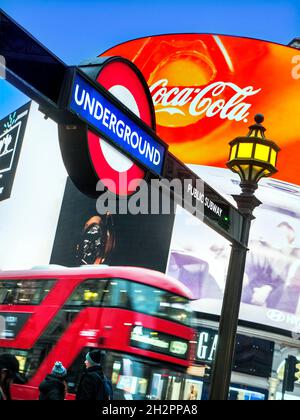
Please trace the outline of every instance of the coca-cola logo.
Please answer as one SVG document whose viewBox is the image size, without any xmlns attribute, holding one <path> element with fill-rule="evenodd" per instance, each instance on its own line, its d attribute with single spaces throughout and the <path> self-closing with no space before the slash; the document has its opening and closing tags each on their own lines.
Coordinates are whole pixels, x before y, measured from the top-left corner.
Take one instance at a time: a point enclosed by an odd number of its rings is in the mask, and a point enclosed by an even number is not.
<svg viewBox="0 0 300 420">
<path fill-rule="evenodd" d="M 193 118 L 212 117 L 219 115 L 220 119 L 224 119 L 248 122 L 249 109 L 253 105 L 244 100 L 261 92 L 261 88 L 255 90 L 253 86 L 247 86 L 242 88 L 231 82 L 218 81 L 202 87 L 169 86 L 169 80 L 165 78 L 155 82 L 150 86 L 150 90 L 158 119 L 160 113 L 166 113 L 172 116 L 177 115 L 181 117 Z"/>
</svg>

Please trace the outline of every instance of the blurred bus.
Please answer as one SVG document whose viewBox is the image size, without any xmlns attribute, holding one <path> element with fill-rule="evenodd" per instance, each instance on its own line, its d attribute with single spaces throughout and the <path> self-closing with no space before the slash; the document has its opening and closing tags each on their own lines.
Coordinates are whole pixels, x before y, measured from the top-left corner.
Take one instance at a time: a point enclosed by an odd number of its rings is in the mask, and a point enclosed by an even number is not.
<svg viewBox="0 0 300 420">
<path fill-rule="evenodd" d="M 11 387 L 13 399 L 38 399 L 38 385 L 51 370 L 55 361 L 61 361 L 68 370 L 68 399 L 73 399 L 84 367 L 85 354 L 92 349 L 101 349 L 103 356 L 102 364 L 105 372 L 112 380 L 114 388 L 114 399 L 182 399 L 185 385 L 186 370 L 190 364 L 195 330 L 191 327 L 192 315 L 189 304 L 191 296 L 189 290 L 178 281 L 161 273 L 146 269 L 131 267 L 89 266 L 77 268 L 68 268 L 56 266 L 48 266 L 43 269 L 10 272 L 0 271 L 0 317 L 2 321 L 2 332 L 0 329 L 0 353 L 8 352 L 16 355 L 20 363 L 20 369 L 27 381 L 25 385 L 15 384 Z"/>
</svg>

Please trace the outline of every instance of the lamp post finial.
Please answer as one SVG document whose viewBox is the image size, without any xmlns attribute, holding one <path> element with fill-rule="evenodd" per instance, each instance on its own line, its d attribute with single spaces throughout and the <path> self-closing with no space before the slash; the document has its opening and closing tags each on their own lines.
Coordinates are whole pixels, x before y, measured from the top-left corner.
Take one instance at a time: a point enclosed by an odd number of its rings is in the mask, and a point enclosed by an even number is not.
<svg viewBox="0 0 300 420">
<path fill-rule="evenodd" d="M 259 113 L 255 115 L 254 119 L 257 124 L 261 124 L 264 120 L 264 115 Z"/>
</svg>

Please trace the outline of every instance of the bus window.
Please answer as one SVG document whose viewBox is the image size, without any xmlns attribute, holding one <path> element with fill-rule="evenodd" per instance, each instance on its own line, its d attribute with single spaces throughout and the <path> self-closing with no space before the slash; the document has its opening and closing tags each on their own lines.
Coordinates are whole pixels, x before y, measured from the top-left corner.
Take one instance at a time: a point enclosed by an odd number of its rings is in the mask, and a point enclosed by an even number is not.
<svg viewBox="0 0 300 420">
<path fill-rule="evenodd" d="M 141 362 L 137 359 L 131 356 L 112 353 L 107 353 L 103 352 L 103 361 L 102 363 L 104 372 L 112 381 L 115 400 L 134 399 L 145 399 L 148 386 L 148 377 L 151 373 L 147 363 Z M 84 370 L 84 365 L 85 355 L 93 348 L 85 348 L 76 359 L 72 365 L 68 369 L 68 375 L 67 379 L 68 385 L 68 392 L 76 394 L 79 383 L 79 381 Z"/>
<path fill-rule="evenodd" d="M 142 400 L 146 399 L 149 380 L 151 373 L 150 367 L 147 363 L 141 362 L 137 359 L 131 356 L 123 355 L 109 354 L 106 361 L 107 370 L 112 370 L 112 379 L 114 390 L 114 399 L 137 400 Z"/>
<path fill-rule="evenodd" d="M 25 350 L 14 349 L 8 348 L 0 348 L 0 354 L 6 353 L 14 355 L 17 359 L 19 363 L 19 372 L 25 380 L 25 377 L 27 372 L 28 362 L 28 358 L 29 352 Z"/>
<path fill-rule="evenodd" d="M 103 306 L 118 307 L 123 308 L 129 308 L 128 293 L 128 286 L 129 282 L 125 280 L 119 279 L 113 279 L 109 281 L 108 285 L 104 291 Z"/>
<path fill-rule="evenodd" d="M 188 299 L 168 292 L 157 288 L 122 279 L 110 279 L 107 286 L 103 291 L 103 306 L 125 308 L 135 311 L 163 318 L 190 326 L 192 313 L 190 308 Z"/>
<path fill-rule="evenodd" d="M 76 288 L 69 300 L 68 299 L 67 305 L 76 306 L 81 306 L 96 307 L 102 306 L 103 292 L 107 283 L 107 279 L 88 279 L 83 282 L 80 286 Z"/>
<path fill-rule="evenodd" d="M 8 304 L 21 305 L 38 305 L 42 302 L 53 286 L 55 281 L 53 280 L 32 280 L 28 281 L 16 280 L 0 280 L 0 304 L 4 305 Z"/>
<path fill-rule="evenodd" d="M 160 317 L 186 325 L 190 325 L 192 313 L 190 308 L 188 299 L 170 293 L 153 287 L 132 282 L 130 285 L 130 298 L 132 310 L 145 313 L 154 316 Z"/>
<path fill-rule="evenodd" d="M 183 372 L 168 368 L 161 361 L 150 361 L 127 354 L 111 352 L 106 352 L 102 362 L 104 373 L 112 380 L 113 388 L 113 400 L 125 400 L 168 399 L 172 400 L 181 398 L 185 380 L 185 376 Z M 84 366 L 85 355 L 92 348 L 85 348 L 68 369 L 68 391 L 71 393 L 76 393 L 80 378 L 83 372 Z"/>
</svg>

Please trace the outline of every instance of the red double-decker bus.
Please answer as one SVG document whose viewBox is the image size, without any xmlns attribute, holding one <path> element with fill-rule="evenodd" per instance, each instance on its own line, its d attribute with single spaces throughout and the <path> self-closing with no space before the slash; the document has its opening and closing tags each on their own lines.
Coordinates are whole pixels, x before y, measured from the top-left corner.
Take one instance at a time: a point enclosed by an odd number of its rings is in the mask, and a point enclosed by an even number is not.
<svg viewBox="0 0 300 420">
<path fill-rule="evenodd" d="M 103 349 L 103 364 L 105 372 L 112 380 L 114 388 L 114 399 L 183 399 L 186 370 L 190 363 L 190 351 L 194 336 L 191 320 L 192 314 L 189 307 L 190 292 L 180 282 L 155 271 L 140 268 L 99 266 L 75 268 L 53 267 L 49 266 L 47 269 L 13 272 L 0 271 L 0 353 L 8 352 L 16 355 L 20 363 L 20 369 L 28 381 L 25 385 L 12 385 L 13 399 L 38 399 L 38 385 L 51 370 L 55 361 L 60 361 L 68 368 L 68 399 L 74 398 L 83 367 L 84 358 L 87 351 L 94 348 Z"/>
</svg>

